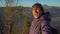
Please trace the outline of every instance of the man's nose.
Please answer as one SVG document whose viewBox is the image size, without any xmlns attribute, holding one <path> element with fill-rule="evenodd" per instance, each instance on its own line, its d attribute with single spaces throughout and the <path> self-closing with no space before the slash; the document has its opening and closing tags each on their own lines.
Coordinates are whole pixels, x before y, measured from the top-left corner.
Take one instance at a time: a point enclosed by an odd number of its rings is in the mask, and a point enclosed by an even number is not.
<svg viewBox="0 0 60 34">
<path fill-rule="evenodd" d="M 38 13 L 37 10 L 34 12 Z"/>
</svg>

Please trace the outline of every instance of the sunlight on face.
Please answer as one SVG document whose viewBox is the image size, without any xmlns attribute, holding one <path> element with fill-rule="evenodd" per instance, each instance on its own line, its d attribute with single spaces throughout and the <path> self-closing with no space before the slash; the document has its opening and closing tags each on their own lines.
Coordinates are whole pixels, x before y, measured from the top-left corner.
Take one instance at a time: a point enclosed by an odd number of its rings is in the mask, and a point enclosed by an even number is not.
<svg viewBox="0 0 60 34">
<path fill-rule="evenodd" d="M 36 7 L 38 6 L 34 6 L 32 9 L 32 13 L 35 19 L 37 19 L 40 15 L 41 17 L 42 12 L 39 7 L 40 6 Z"/>
</svg>

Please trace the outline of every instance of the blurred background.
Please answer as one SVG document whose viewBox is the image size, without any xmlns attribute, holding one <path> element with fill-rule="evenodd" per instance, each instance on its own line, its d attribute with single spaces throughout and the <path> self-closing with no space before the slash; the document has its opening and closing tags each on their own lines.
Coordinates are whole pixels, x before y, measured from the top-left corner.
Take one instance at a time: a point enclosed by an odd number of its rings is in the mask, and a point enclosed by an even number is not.
<svg viewBox="0 0 60 34">
<path fill-rule="evenodd" d="M 56 29 L 57 29 L 58 33 L 60 34 L 60 0 L 0 0 L 0 34 L 28 34 L 29 32 L 29 30 L 31 23 L 33 19 L 32 13 L 31 12 L 31 8 L 33 4 L 38 3 L 42 4 L 43 8 L 44 8 L 44 12 L 50 12 L 51 16 L 51 26 Z"/>
</svg>

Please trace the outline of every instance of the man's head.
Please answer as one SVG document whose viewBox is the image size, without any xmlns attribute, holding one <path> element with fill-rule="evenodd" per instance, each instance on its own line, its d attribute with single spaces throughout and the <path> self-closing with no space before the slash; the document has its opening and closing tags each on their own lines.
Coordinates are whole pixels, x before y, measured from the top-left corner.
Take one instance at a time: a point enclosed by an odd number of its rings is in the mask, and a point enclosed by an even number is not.
<svg viewBox="0 0 60 34">
<path fill-rule="evenodd" d="M 32 7 L 32 13 L 35 19 L 38 19 L 44 12 L 42 5 L 38 3 L 35 3 Z"/>
</svg>

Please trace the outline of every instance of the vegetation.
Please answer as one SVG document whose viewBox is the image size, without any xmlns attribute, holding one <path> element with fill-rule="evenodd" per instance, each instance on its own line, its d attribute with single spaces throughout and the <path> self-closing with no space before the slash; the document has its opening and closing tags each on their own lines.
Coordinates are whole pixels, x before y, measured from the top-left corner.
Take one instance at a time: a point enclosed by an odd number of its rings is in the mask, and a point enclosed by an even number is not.
<svg viewBox="0 0 60 34">
<path fill-rule="evenodd" d="M 29 33 L 30 23 L 28 17 L 26 17 L 24 21 L 23 30 L 22 29 L 22 34 L 28 34 Z"/>
</svg>

